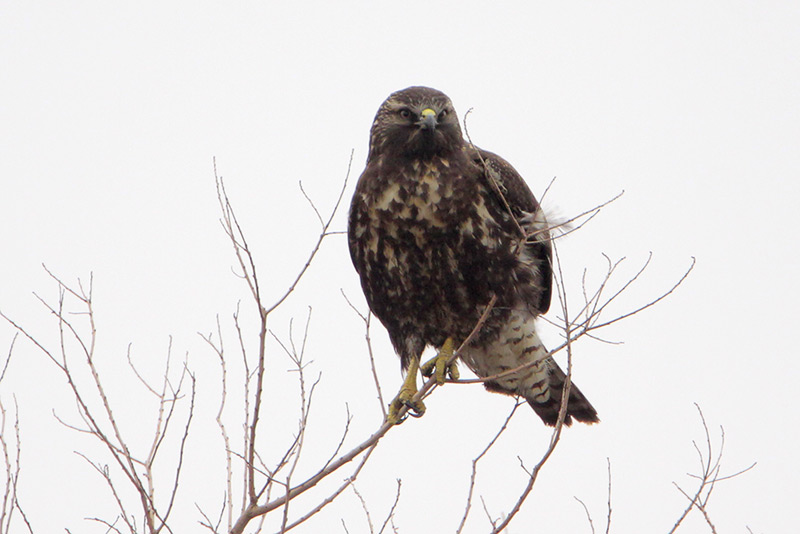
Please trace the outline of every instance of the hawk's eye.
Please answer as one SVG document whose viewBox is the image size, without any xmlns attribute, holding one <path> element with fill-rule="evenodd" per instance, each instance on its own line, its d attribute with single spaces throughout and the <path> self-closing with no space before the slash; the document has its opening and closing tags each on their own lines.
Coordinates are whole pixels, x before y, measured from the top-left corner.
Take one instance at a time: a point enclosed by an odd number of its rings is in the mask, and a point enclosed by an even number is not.
<svg viewBox="0 0 800 534">
<path fill-rule="evenodd" d="M 403 108 L 399 110 L 399 114 L 402 118 L 407 119 L 411 118 L 411 111 L 407 108 Z"/>
<path fill-rule="evenodd" d="M 438 120 L 441 121 L 447 117 L 448 111 L 445 109 L 439 113 Z"/>
</svg>

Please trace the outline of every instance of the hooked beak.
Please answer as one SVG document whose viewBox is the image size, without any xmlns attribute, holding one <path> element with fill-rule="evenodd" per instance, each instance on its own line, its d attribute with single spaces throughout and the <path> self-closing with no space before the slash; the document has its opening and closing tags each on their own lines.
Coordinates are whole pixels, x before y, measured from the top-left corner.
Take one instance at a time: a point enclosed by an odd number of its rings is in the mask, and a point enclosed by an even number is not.
<svg viewBox="0 0 800 534">
<path fill-rule="evenodd" d="M 438 123 L 436 114 L 434 110 L 430 108 L 425 108 L 421 113 L 421 118 L 417 123 L 422 130 L 427 130 L 434 131 Z"/>
</svg>

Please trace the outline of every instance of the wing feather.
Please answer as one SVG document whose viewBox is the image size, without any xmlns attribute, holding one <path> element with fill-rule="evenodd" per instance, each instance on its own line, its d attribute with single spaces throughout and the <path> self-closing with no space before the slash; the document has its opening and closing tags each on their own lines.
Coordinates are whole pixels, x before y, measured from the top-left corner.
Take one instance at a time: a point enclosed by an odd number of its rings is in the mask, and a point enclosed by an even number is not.
<svg viewBox="0 0 800 534">
<path fill-rule="evenodd" d="M 484 168 L 484 175 L 487 180 L 494 180 L 513 215 L 529 237 L 526 242 L 526 252 L 537 267 L 538 275 L 537 285 L 541 288 L 538 302 L 529 303 L 540 313 L 545 313 L 549 310 L 552 294 L 552 248 L 550 230 L 542 209 L 531 190 L 513 166 L 501 157 L 491 152 L 475 147 L 472 156 L 473 161 Z"/>
</svg>

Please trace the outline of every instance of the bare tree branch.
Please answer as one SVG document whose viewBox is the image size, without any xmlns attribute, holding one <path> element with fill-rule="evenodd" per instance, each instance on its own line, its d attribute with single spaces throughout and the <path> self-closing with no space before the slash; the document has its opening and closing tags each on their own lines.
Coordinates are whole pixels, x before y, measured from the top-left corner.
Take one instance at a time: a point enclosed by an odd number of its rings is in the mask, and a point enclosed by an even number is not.
<svg viewBox="0 0 800 534">
<path fill-rule="evenodd" d="M 92 276 L 87 288 L 78 280 L 77 289 L 70 287 L 45 267 L 46 271 L 58 285 L 58 304 L 53 306 L 37 295 L 38 299 L 57 320 L 59 337 L 58 356 L 35 339 L 23 328 L 4 316 L 21 333 L 33 342 L 63 373 L 76 403 L 78 414 L 87 428 L 82 428 L 66 423 L 61 417 L 56 418 L 68 427 L 93 436 L 103 445 L 116 466 L 126 478 L 138 496 L 144 525 L 148 533 L 155 534 L 164 530 L 171 532 L 167 520 L 174 506 L 186 444 L 193 413 L 195 390 L 194 379 L 185 363 L 177 385 L 171 384 L 168 353 L 160 389 L 154 388 L 135 367 L 128 352 L 127 357 L 134 375 L 157 400 L 158 404 L 154 430 L 149 450 L 143 457 L 136 456 L 130 449 L 116 417 L 96 362 L 96 341 L 97 335 L 92 296 Z M 160 450 L 173 418 L 176 404 L 181 397 L 181 386 L 186 375 L 192 380 L 192 393 L 186 422 L 176 455 L 176 466 L 163 511 L 157 506 L 154 467 L 159 457 Z M 105 480 L 119 508 L 120 517 L 131 532 L 139 531 L 116 485 L 109 466 L 89 459 L 83 453 L 79 453 Z M 76 314 L 68 314 L 65 308 L 67 298 L 76 300 L 80 311 Z M 76 365 L 70 353 L 74 345 L 84 361 L 82 366 Z M 90 379 L 90 387 L 80 386 L 76 373 L 85 373 Z M 83 325 L 77 325 L 68 315 L 75 315 L 86 320 Z M 99 400 L 100 409 L 91 407 Z M 103 522 L 111 528 L 115 523 Z"/>
<path fill-rule="evenodd" d="M 592 534 L 595 534 L 595 530 L 592 518 L 588 508 L 585 503 L 581 499 L 576 496 L 572 497 L 582 506 L 586 515 Z"/>
<path fill-rule="evenodd" d="M 349 299 L 345 293 L 341 291 L 343 296 L 350 307 L 361 319 L 365 325 L 365 337 L 372 375 L 376 389 L 378 402 L 384 419 L 387 417 L 386 403 L 384 402 L 380 383 L 377 374 L 371 340 L 370 330 L 372 314 L 370 310 L 365 314 L 360 312 Z"/>
<path fill-rule="evenodd" d="M 393 518 L 395 511 L 400 499 L 401 491 L 402 484 L 401 479 L 397 479 L 397 488 L 395 498 L 387 516 L 378 533 L 379 534 L 383 534 L 386 528 Z"/>
<path fill-rule="evenodd" d="M 364 512 L 367 522 L 370 534 L 374 534 L 374 529 L 370 513 L 367 505 L 364 499 L 357 489 L 355 485 L 351 484 L 351 488 L 358 499 Z"/>
<path fill-rule="evenodd" d="M 691 495 L 681 488 L 677 483 L 673 483 L 680 493 L 686 497 L 689 502 L 688 506 L 679 517 L 669 533 L 674 533 L 693 509 L 699 510 L 712 533 L 716 534 L 716 529 L 710 518 L 707 507 L 711 494 L 717 482 L 737 477 L 755 467 L 755 462 L 748 467 L 728 475 L 721 475 L 721 462 L 725 443 L 724 429 L 720 426 L 720 443 L 718 452 L 714 455 L 711 436 L 703 413 L 699 405 L 695 403 L 705 433 L 705 454 L 693 440 L 693 445 L 697 453 L 701 472 L 697 475 L 689 474 L 690 477 L 699 480 L 699 485 L 695 493 Z"/>
<path fill-rule="evenodd" d="M 516 412 L 517 408 L 525 401 L 517 401 L 501 427 L 492 439 L 481 452 L 481 453 L 472 460 L 472 466 L 465 510 L 460 523 L 455 534 L 460 534 L 462 531 L 469 515 L 471 508 L 477 473 L 477 464 L 488 452 L 494 445 L 507 428 L 510 421 Z"/>
<path fill-rule="evenodd" d="M 224 350 L 222 331 L 219 319 L 219 316 L 216 316 L 218 345 L 214 343 L 210 334 L 206 336 L 200 334 L 201 338 L 209 345 L 216 354 L 220 362 L 220 378 L 221 386 L 219 407 L 215 419 L 221 435 L 223 442 L 225 454 L 226 476 L 226 484 L 225 499 L 222 509 L 221 514 L 227 510 L 227 531 L 230 531 L 233 523 L 233 491 L 232 487 L 233 475 L 231 444 L 229 436 L 223 419 L 223 415 L 227 398 L 227 369 Z M 212 528 L 209 520 L 207 526 L 215 532 L 218 530 L 219 523 Z"/>
<path fill-rule="evenodd" d="M 610 534 L 610 529 L 612 514 L 612 480 L 611 463 L 610 458 L 607 458 L 608 474 L 608 488 L 607 493 L 608 497 L 607 502 L 607 518 L 606 525 L 605 534 Z"/>
<path fill-rule="evenodd" d="M 217 316 L 216 335 L 200 335 L 219 362 L 219 397 L 214 418 L 224 448 L 226 481 L 218 517 L 213 519 L 195 503 L 200 525 L 216 534 L 223 528 L 231 534 L 262 530 L 266 524 L 283 534 L 303 524 L 340 497 L 349 486 L 361 502 L 371 534 L 397 530 L 393 523 L 401 495 L 401 483 L 398 478 L 395 499 L 378 529 L 371 516 L 365 499 L 353 485 L 383 437 L 397 426 L 386 421 L 387 414 L 370 339 L 371 312 L 362 313 L 345 297 L 346 301 L 363 323 L 369 363 L 383 419 L 370 435 L 351 443 L 351 406 L 345 402 L 346 417 L 341 434 L 333 434 L 323 459 L 312 462 L 309 431 L 314 395 L 322 375 L 311 381 L 309 344 L 311 307 L 301 333 L 295 333 L 290 319 L 288 337 L 279 337 L 272 329 L 277 313 L 303 280 L 327 236 L 343 233 L 332 229 L 333 220 L 341 204 L 352 164 L 352 152 L 344 181 L 330 212 L 322 213 L 300 182 L 300 190 L 320 225 L 320 231 L 303 265 L 270 305 L 264 305 L 264 294 L 275 289 L 262 286 L 256 261 L 214 163 L 214 172 L 223 228 L 234 249 L 236 273 L 248 285 L 247 309 L 259 315 L 253 333 L 237 307 L 232 319 L 232 334 L 239 342 L 233 358 L 223 343 L 223 325 Z M 106 461 L 78 452 L 105 481 L 118 509 L 113 521 L 89 516 L 89 520 L 106 526 L 109 532 L 171 532 L 170 523 L 181 499 L 177 499 L 195 407 L 197 382 L 185 359 L 180 370 L 173 369 L 171 337 L 158 381 L 134 363 L 130 344 L 126 356 L 133 377 L 149 392 L 141 394 L 157 403 L 144 452 L 137 454 L 114 411 L 114 390 L 106 385 L 97 352 L 92 283 L 69 286 L 44 267 L 59 287 L 56 305 L 37 297 L 58 322 L 58 348 L 50 349 L 0 312 L 1 316 L 38 347 L 59 368 L 67 380 L 80 420 L 71 424 L 68 417 L 55 416 L 65 426 L 100 441 Z M 583 302 L 569 303 L 556 238 L 578 230 L 620 195 L 550 227 L 527 234 L 519 223 L 519 247 L 542 231 L 552 232 L 556 292 L 560 303 L 560 317 L 549 321 L 559 329 L 564 342 L 549 353 L 566 352 L 567 364 L 560 411 L 547 447 L 531 470 L 518 458 L 527 480 L 508 508 L 494 518 L 481 495 L 480 499 L 494 534 L 508 529 L 533 491 L 540 472 L 558 445 L 567 411 L 575 343 L 584 336 L 602 341 L 599 330 L 657 304 L 680 286 L 694 266 L 694 259 L 684 275 L 669 289 L 652 300 L 611 318 L 610 305 L 642 278 L 652 256 L 628 280 L 616 281 L 624 258 L 614 261 L 606 257 L 606 273 L 594 289 L 588 288 L 586 271 L 582 279 Z M 272 354 L 282 350 L 292 363 L 291 373 L 297 383 L 298 426 L 286 429 L 285 439 L 275 435 L 269 393 L 272 382 Z M 700 459 L 699 489 L 692 494 L 675 485 L 691 503 L 670 532 L 674 532 L 693 509 L 700 512 L 712 532 L 717 532 L 706 507 L 716 482 L 735 477 L 753 467 L 728 475 L 719 474 L 724 435 L 715 460 L 705 419 L 700 411 L 708 447 L 695 447 Z M 0 534 L 7 533 L 15 509 L 33 532 L 15 497 L 20 468 L 18 417 L 16 427 L 17 456 L 15 464 L 5 431 L 0 436 L 6 471 L 6 491 L 0 512 Z M 497 432 L 472 461 L 465 507 L 455 534 L 462 534 L 482 488 L 478 483 L 478 464 L 500 440 L 521 402 L 517 401 Z M 498 300 L 493 296 L 473 329 L 447 364 L 452 364 L 483 326 Z M 464 384 L 496 380 L 532 366 L 535 362 L 486 378 L 449 381 Z M 434 376 L 424 381 L 411 403 L 424 399 L 438 387 Z M 606 534 L 610 533 L 612 513 L 611 463 L 609 458 Z M 126 497 L 130 487 L 138 499 L 138 508 L 132 508 Z M 576 497 L 586 513 L 592 533 L 596 529 L 586 504 Z M 487 165 L 490 182 L 504 201 L 502 191 Z M 0 369 L 0 382 L 5 378 L 12 350 Z M 1 402 L 1 429 L 5 430 L 6 414 Z M 407 406 L 397 414 L 402 420 L 408 413 Z M 165 456 L 171 460 L 166 468 L 160 463 Z M 342 472 L 338 483 L 329 477 Z M 309 500 L 295 498 L 308 493 Z M 76 305 L 77 313 L 67 310 Z"/>
</svg>

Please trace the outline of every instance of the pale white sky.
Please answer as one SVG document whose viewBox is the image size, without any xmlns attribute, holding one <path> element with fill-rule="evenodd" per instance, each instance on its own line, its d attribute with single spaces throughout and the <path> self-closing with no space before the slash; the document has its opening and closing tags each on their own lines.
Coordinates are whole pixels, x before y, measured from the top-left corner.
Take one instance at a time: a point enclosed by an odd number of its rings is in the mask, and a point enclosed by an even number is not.
<svg viewBox="0 0 800 534">
<path fill-rule="evenodd" d="M 123 360 L 128 343 L 144 370 L 156 377 L 171 336 L 175 358 L 187 354 L 200 388 L 195 430 L 173 528 L 177 532 L 201 531 L 194 503 L 214 513 L 223 499 L 222 445 L 214 427 L 218 363 L 196 332 L 212 332 L 218 314 L 232 347 L 231 315 L 240 299 L 254 330 L 245 286 L 232 272 L 234 257 L 218 222 L 212 162 L 215 158 L 255 254 L 269 303 L 290 283 L 318 234 L 316 220 L 297 186 L 299 180 L 322 211 L 332 206 L 354 150 L 353 171 L 334 228 L 344 231 L 349 198 L 366 156 L 369 125 L 378 106 L 391 91 L 419 83 L 449 94 L 460 114 L 473 107 L 468 126 L 474 143 L 505 156 L 539 195 L 555 175 L 545 206 L 565 218 L 626 192 L 589 225 L 559 243 L 567 292 L 579 303 L 582 270 L 595 280 L 603 273 L 604 259 L 625 257 L 620 283 L 653 253 L 652 266 L 613 312 L 622 313 L 668 290 L 696 256 L 698 266 L 671 298 L 605 333 L 620 346 L 588 341 L 575 347 L 575 380 L 600 412 L 601 425 L 568 429 L 511 532 L 590 532 L 583 510 L 573 497 L 586 501 L 599 529 L 606 507 L 606 457 L 613 463 L 613 533 L 668 532 L 686 504 L 671 482 L 690 488 L 697 465 L 692 440 L 704 440 L 693 402 L 702 406 L 716 443 L 720 424 L 725 430 L 724 474 L 759 462 L 751 472 L 716 487 L 709 510 L 719 532 L 786 532 L 796 524 L 794 508 L 800 498 L 796 403 L 799 367 L 795 342 L 798 246 L 794 238 L 800 164 L 800 10 L 795 2 L 559 2 L 372 2 L 296 2 L 282 6 L 201 2 L 116 4 L 4 2 L 0 9 L 0 243 L 0 308 L 45 340 L 55 342 L 55 323 L 31 293 L 53 300 L 58 296 L 41 263 L 69 282 L 94 274 L 99 360 L 123 425 L 137 446 L 151 427 L 147 394 L 132 378 Z M 400 533 L 454 531 L 462 512 L 471 461 L 506 418 L 513 401 L 472 386 L 446 386 L 427 399 L 428 414 L 393 431 L 361 474 L 357 485 L 377 522 L 391 507 L 397 477 L 404 481 L 396 522 Z M 0 397 L 7 408 L 18 401 L 23 448 L 20 499 L 37 532 L 102 532 L 84 517 L 113 517 L 113 504 L 100 478 L 73 450 L 107 461 L 93 441 L 59 425 L 51 412 L 78 424 L 63 377 L 31 344 L 19 339 Z M 365 438 L 380 422 L 360 324 L 339 291 L 366 309 L 343 235 L 330 237 L 305 280 L 270 326 L 284 337 L 292 316 L 298 325 L 313 306 L 309 343 L 310 374 L 323 374 L 311 423 L 315 437 L 306 468 L 333 451 L 349 405 L 354 415 L 349 444 Z M 517 456 L 531 467 L 543 451 L 550 435 L 531 411 L 521 410 L 486 466 L 478 489 L 494 514 L 508 509 L 525 480 Z M 266 458 L 279 454 L 294 432 L 296 388 L 287 362 L 272 345 L 267 409 L 274 430 L 262 450 Z M 368 532 L 357 498 L 351 493 L 298 532 L 340 531 Z M 386 396 L 400 385 L 399 366 L 383 330 L 376 325 L 372 336 Z M 483 512 L 475 511 L 467 532 L 489 531 Z M 15 331 L 0 323 L 0 352 L 5 353 Z M 683 532 L 706 532 L 698 515 L 690 518 Z M 558 332 L 543 327 L 550 346 L 558 343 Z"/>
</svg>

